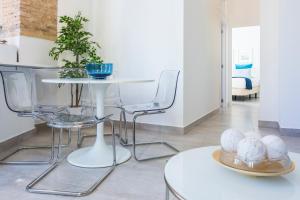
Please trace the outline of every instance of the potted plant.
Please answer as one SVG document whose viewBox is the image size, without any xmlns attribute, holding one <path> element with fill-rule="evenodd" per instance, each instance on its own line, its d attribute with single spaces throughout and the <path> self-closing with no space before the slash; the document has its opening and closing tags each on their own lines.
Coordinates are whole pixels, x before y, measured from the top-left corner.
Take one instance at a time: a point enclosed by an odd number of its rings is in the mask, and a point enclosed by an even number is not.
<svg viewBox="0 0 300 200">
<path fill-rule="evenodd" d="M 85 68 L 86 63 L 97 63 L 102 64 L 103 62 L 100 56 L 97 55 L 97 51 L 100 47 L 99 44 L 91 40 L 92 34 L 85 30 L 85 25 L 89 20 L 85 17 L 79 12 L 75 17 L 65 16 L 60 17 L 59 21 L 62 25 L 62 27 L 57 38 L 55 42 L 55 46 L 50 50 L 49 54 L 53 59 L 57 61 L 62 57 L 62 62 L 63 64 L 62 69 L 59 73 L 59 78 L 82 78 L 86 77 Z M 71 107 L 79 107 L 83 89 L 83 84 L 71 84 L 70 94 L 71 96 Z M 68 55 L 66 59 L 66 55 Z"/>
</svg>

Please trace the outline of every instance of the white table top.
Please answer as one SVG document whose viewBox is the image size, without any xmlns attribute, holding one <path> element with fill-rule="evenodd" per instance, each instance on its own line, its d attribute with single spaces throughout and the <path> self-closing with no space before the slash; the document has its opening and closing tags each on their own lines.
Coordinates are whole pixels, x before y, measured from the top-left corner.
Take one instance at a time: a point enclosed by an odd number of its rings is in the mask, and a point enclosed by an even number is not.
<svg viewBox="0 0 300 200">
<path fill-rule="evenodd" d="M 57 79 L 43 79 L 42 82 L 49 83 L 53 83 L 60 84 L 58 83 L 65 84 L 105 84 L 122 83 L 140 83 L 149 82 L 153 82 L 154 80 L 135 79 L 100 79 L 82 78 L 71 78 L 67 79 L 59 78 Z"/>
<path fill-rule="evenodd" d="M 300 169 L 297 168 L 300 164 L 300 154 L 294 153 L 289 154 L 291 158 L 296 164 L 296 169 L 295 171 L 287 175 L 279 177 L 270 177 L 266 178 L 258 177 L 251 177 L 239 174 L 224 168 L 217 164 L 212 158 L 213 151 L 221 147 L 207 147 L 190 150 L 181 153 L 170 159 L 165 168 L 165 179 L 171 190 L 183 199 L 192 200 L 264 200 L 300 200 Z"/>
</svg>

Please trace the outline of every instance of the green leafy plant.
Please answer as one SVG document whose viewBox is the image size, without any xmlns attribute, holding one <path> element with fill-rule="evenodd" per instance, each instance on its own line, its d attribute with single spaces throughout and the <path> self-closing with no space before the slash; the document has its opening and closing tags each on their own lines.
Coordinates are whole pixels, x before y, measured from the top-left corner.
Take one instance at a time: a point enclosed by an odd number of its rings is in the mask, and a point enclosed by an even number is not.
<svg viewBox="0 0 300 200">
<path fill-rule="evenodd" d="M 85 68 L 86 63 L 103 63 L 101 57 L 97 55 L 97 51 L 100 47 L 99 44 L 91 40 L 92 34 L 85 30 L 85 25 L 89 20 L 85 17 L 82 16 L 80 12 L 76 16 L 72 17 L 66 16 L 61 16 L 58 22 L 62 24 L 62 27 L 57 38 L 55 42 L 55 46 L 50 50 L 49 54 L 54 60 L 58 60 L 62 57 L 64 57 L 64 54 L 72 55 L 71 59 L 62 58 L 63 65 L 62 69 L 59 73 L 60 78 L 82 78 L 86 77 Z M 81 84 L 71 84 L 71 107 L 78 107 L 80 104 L 80 100 L 82 95 L 83 85 Z"/>
</svg>

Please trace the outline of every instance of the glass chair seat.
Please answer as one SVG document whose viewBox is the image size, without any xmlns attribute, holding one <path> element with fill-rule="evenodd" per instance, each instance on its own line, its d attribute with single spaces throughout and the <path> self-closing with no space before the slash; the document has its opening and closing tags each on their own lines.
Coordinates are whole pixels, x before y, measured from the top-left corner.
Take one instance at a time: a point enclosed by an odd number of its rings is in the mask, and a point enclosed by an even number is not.
<svg viewBox="0 0 300 200">
<path fill-rule="evenodd" d="M 46 118 L 45 120 L 45 115 L 42 115 L 42 119 L 48 122 L 48 125 L 52 127 L 61 128 L 77 128 L 88 127 L 92 126 L 96 124 L 104 118 L 98 119 L 96 117 L 81 115 L 76 115 L 64 113 L 58 113 L 53 116 L 46 116 L 47 120 Z"/>
<path fill-rule="evenodd" d="M 67 109 L 66 106 L 62 106 L 48 105 L 37 105 L 32 108 L 33 107 L 24 107 L 22 111 L 20 112 L 29 113 L 35 112 L 46 113 L 55 113 L 65 111 Z"/>
<path fill-rule="evenodd" d="M 138 104 L 132 105 L 126 105 L 121 108 L 123 108 L 126 110 L 124 111 L 130 114 L 133 114 L 138 112 L 142 112 L 153 111 L 166 109 L 164 108 L 166 107 L 158 103 L 151 102 L 149 103 Z"/>
</svg>

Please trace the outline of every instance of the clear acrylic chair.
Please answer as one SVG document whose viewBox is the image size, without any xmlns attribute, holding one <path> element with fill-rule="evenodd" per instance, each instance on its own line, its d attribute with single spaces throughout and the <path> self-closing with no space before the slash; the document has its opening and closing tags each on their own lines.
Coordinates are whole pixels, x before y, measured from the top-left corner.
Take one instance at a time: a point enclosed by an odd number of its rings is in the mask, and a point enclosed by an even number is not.
<svg viewBox="0 0 300 200">
<path fill-rule="evenodd" d="M 107 115 L 100 118 L 96 116 L 96 109 L 93 105 L 93 96 L 91 93 L 83 105 L 81 105 L 80 109 L 82 111 L 77 114 L 71 114 L 70 110 L 68 109 L 63 112 L 55 113 L 50 113 L 46 115 L 43 113 L 36 112 L 35 115 L 45 121 L 49 127 L 56 128 L 61 130 L 66 129 L 77 128 L 79 134 L 81 129 L 85 128 L 89 128 L 95 126 L 100 123 L 109 122 L 112 128 L 112 137 L 113 159 L 112 166 L 108 169 L 106 173 L 98 178 L 87 190 L 81 191 L 73 191 L 59 190 L 43 189 L 35 188 L 35 186 L 47 176 L 51 172 L 59 166 L 59 164 L 65 159 L 59 157 L 61 150 L 61 145 L 62 131 L 60 131 L 58 139 L 58 146 L 59 146 L 57 155 L 58 155 L 56 162 L 52 165 L 45 171 L 39 176 L 26 186 L 26 190 L 32 193 L 47 194 L 69 196 L 73 196 L 78 197 L 85 196 L 93 192 L 112 172 L 116 166 L 116 150 L 115 137 L 114 126 L 113 121 L 109 118 L 113 115 Z"/>
<path fill-rule="evenodd" d="M 29 75 L 24 72 L 20 71 L 0 71 L 0 74 L 2 79 L 5 101 L 8 109 L 16 114 L 20 117 L 27 117 L 36 118 L 35 113 L 39 112 L 41 116 L 42 114 L 55 113 L 62 111 L 66 108 L 61 106 L 39 105 L 33 105 L 33 98 L 32 79 Z M 54 130 L 52 130 L 52 141 L 51 145 L 39 146 L 22 146 L 17 148 L 17 149 L 0 160 L 0 164 L 30 165 L 31 164 L 48 164 L 54 161 L 54 150 L 55 146 L 54 141 Z M 7 159 L 15 154 L 20 151 L 25 150 L 29 150 L 31 149 L 50 149 L 50 156 L 48 160 L 44 161 L 38 161 L 40 160 L 32 161 L 7 161 Z"/>
<path fill-rule="evenodd" d="M 160 114 L 164 113 L 173 106 L 176 96 L 178 80 L 180 72 L 179 70 L 163 70 L 160 76 L 156 94 L 154 98 L 151 102 L 142 104 L 132 105 L 126 105 L 122 107 L 127 114 L 133 115 L 133 144 L 127 144 L 127 146 L 133 146 L 133 154 L 134 158 L 138 161 L 143 161 L 155 159 L 169 157 L 175 154 L 170 154 L 145 158 L 137 158 L 136 147 L 142 145 L 147 145 L 160 144 L 164 145 L 177 153 L 178 151 L 177 149 L 168 143 L 163 141 L 155 142 L 136 143 L 136 122 L 138 118 L 143 116 L 150 115 Z M 127 141 L 127 138 L 124 139 Z"/>
</svg>

